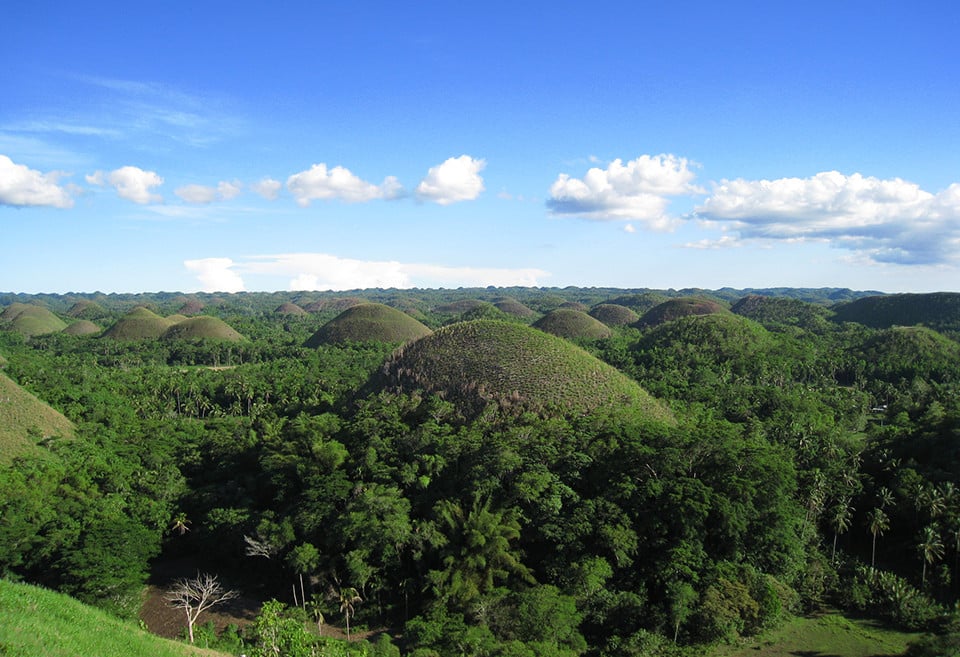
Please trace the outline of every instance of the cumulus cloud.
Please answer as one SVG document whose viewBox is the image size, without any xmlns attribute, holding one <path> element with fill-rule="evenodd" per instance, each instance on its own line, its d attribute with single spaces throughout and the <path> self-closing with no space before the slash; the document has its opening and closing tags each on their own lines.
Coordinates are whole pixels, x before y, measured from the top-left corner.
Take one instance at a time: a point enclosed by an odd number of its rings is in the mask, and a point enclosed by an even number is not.
<svg viewBox="0 0 960 657">
<path fill-rule="evenodd" d="M 575 178 L 561 173 L 551 187 L 547 206 L 553 214 L 569 214 L 597 220 L 635 220 L 644 222 L 650 228 L 662 230 L 671 228 L 675 222 L 666 212 L 670 197 L 703 193 L 702 189 L 694 184 L 695 175 L 690 168 L 692 164 L 687 159 L 668 154 L 644 155 L 626 163 L 619 159 L 613 160 L 606 169 L 595 167 L 589 169 L 583 178 Z"/>
<path fill-rule="evenodd" d="M 17 206 L 44 206 L 62 208 L 67 208 L 73 206 L 73 200 L 69 192 L 57 183 L 62 174 L 55 172 L 45 174 L 23 165 L 14 163 L 9 157 L 0 154 L 0 205 Z"/>
<path fill-rule="evenodd" d="M 251 189 L 256 193 L 268 200 L 275 200 L 278 196 L 279 192 L 282 187 L 282 183 L 274 179 L 267 177 L 251 185 Z"/>
<path fill-rule="evenodd" d="M 197 184 L 192 184 L 181 187 L 175 190 L 175 194 L 183 200 L 190 203 L 203 204 L 207 204 L 218 200 L 223 201 L 234 198 L 240 194 L 242 187 L 241 183 L 237 181 L 230 182 L 220 181 L 216 188 Z"/>
<path fill-rule="evenodd" d="M 308 170 L 291 175 L 287 181 L 287 187 L 302 207 L 307 207 L 312 200 L 339 200 L 352 203 L 369 201 L 379 199 L 393 199 L 402 194 L 402 188 L 395 177 L 389 176 L 378 186 L 361 179 L 343 166 L 336 166 L 330 169 L 323 163 L 314 165 Z"/>
<path fill-rule="evenodd" d="M 202 286 L 202 292 L 241 292 L 245 290 L 243 279 L 238 272 L 234 270 L 234 263 L 231 258 L 212 257 L 200 259 L 184 261 L 184 266 L 189 270 L 195 273 Z"/>
<path fill-rule="evenodd" d="M 463 287 L 486 286 L 539 286 L 550 273 L 534 268 L 489 268 L 455 267 L 419 263 L 350 259 L 322 253 L 290 253 L 255 256 L 236 262 L 227 258 L 211 258 L 185 262 L 187 268 L 197 273 L 205 290 L 229 291 L 230 286 L 238 290 L 244 289 L 243 277 L 279 277 L 288 279 L 288 287 L 292 290 L 345 290 L 362 288 Z"/>
<path fill-rule="evenodd" d="M 163 178 L 153 171 L 146 171 L 135 166 L 125 166 L 107 173 L 98 171 L 84 177 L 89 184 L 101 186 L 105 184 L 112 186 L 120 197 L 139 204 L 158 203 L 163 201 L 161 196 L 152 192 L 153 188 L 163 184 Z"/>
<path fill-rule="evenodd" d="M 448 159 L 442 163 L 429 169 L 424 179 L 420 182 L 415 191 L 417 197 L 422 200 L 435 202 L 441 205 L 448 205 L 456 202 L 476 199 L 484 190 L 483 178 L 479 175 L 486 165 L 485 160 L 473 158 L 467 155 L 462 155 L 458 157 Z"/>
<path fill-rule="evenodd" d="M 937 194 L 923 190 L 916 184 L 897 178 L 884 180 L 855 173 L 849 176 L 830 170 L 807 178 L 786 178 L 774 180 L 726 180 L 716 185 L 711 196 L 694 210 L 698 217 L 736 232 L 740 239 L 822 241 L 863 254 L 873 261 L 906 264 L 939 264 L 955 261 L 960 240 L 960 184 L 955 184 Z"/>
</svg>

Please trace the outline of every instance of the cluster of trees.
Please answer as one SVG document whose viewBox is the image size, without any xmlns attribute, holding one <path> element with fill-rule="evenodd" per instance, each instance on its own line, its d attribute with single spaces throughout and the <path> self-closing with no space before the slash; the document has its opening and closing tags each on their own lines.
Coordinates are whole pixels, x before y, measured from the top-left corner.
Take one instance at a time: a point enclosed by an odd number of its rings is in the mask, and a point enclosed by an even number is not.
<svg viewBox="0 0 960 657">
<path fill-rule="evenodd" d="M 656 423 L 632 408 L 610 408 L 583 415 L 538 415 L 494 407 L 467 420 L 452 400 L 422 395 L 356 394 L 395 345 L 374 344 L 304 349 L 305 328 L 262 316 L 245 318 L 244 334 L 265 337 L 247 348 L 243 362 L 229 369 L 206 368 L 224 360 L 223 344 L 110 343 L 61 335 L 30 339 L 0 333 L 7 375 L 66 414 L 79 427 L 76 440 L 48 442 L 46 456 L 22 459 L 0 475 L 0 575 L 40 583 L 130 616 L 154 560 L 187 557 L 247 594 L 267 600 L 248 640 L 290 642 L 284 655 L 307 651 L 315 637 L 299 633 L 311 619 L 322 632 L 325 617 L 351 628 L 389 628 L 399 638 L 379 644 L 383 654 L 540 656 L 679 654 L 691 646 L 757 633 L 788 614 L 832 604 L 867 613 L 904 628 L 934 630 L 945 626 L 960 592 L 960 370 L 951 351 L 935 347 L 905 363 L 883 356 L 884 330 L 849 324 L 806 329 L 785 324 L 766 327 L 744 320 L 685 318 L 648 330 L 619 328 L 612 337 L 581 344 L 674 407 L 678 424 Z"/>
</svg>

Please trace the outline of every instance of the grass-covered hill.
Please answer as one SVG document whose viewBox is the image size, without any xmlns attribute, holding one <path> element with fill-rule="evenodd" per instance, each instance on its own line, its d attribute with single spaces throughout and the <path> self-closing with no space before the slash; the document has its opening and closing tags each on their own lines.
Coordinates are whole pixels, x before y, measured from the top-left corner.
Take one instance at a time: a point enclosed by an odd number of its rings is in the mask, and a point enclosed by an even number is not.
<svg viewBox="0 0 960 657">
<path fill-rule="evenodd" d="M 350 307 L 316 331 L 305 343 L 307 347 L 317 347 L 327 344 L 342 344 L 354 342 L 406 342 L 430 334 L 431 330 L 425 325 L 401 311 L 386 305 L 377 303 L 368 303 Z"/>
<path fill-rule="evenodd" d="M 698 297 L 682 297 L 664 301 L 645 312 L 635 324 L 636 328 L 650 328 L 683 317 L 693 315 L 705 315 L 719 313 L 731 313 L 727 308 L 715 301 Z"/>
<path fill-rule="evenodd" d="M 835 306 L 835 320 L 842 322 L 854 322 L 875 328 L 888 328 L 894 326 L 903 326 L 924 325 L 941 332 L 960 332 L 960 293 L 940 292 L 921 294 L 901 294 L 866 297 Z"/>
<path fill-rule="evenodd" d="M 731 308 L 732 312 L 758 322 L 766 326 L 777 325 L 791 325 L 813 330 L 825 328 L 832 312 L 823 306 L 788 297 L 775 297 L 760 295 L 747 295 L 735 303 Z"/>
<path fill-rule="evenodd" d="M 77 336 L 86 335 L 95 335 L 100 333 L 101 329 L 98 325 L 91 321 L 86 319 L 80 319 L 68 325 L 63 331 L 65 334 Z"/>
<path fill-rule="evenodd" d="M 75 318 L 91 320 L 103 318 L 108 316 L 109 312 L 99 304 L 94 301 L 87 299 L 81 299 L 72 305 L 66 313 L 67 316 Z"/>
<path fill-rule="evenodd" d="M 25 390 L 4 374 L 0 372 L 0 465 L 7 464 L 15 457 L 34 451 L 38 442 L 49 437 L 72 437 L 74 433 L 73 425 L 68 419 L 32 394 Z"/>
<path fill-rule="evenodd" d="M 291 302 L 285 302 L 276 308 L 274 312 L 279 315 L 290 316 L 304 316 L 309 314 L 308 312 L 296 304 Z"/>
<path fill-rule="evenodd" d="M 104 611 L 85 605 L 68 596 L 30 585 L 0 579 L 0 654 L 15 657 L 217 657 L 225 654 L 158 637 Z"/>
<path fill-rule="evenodd" d="M 235 342 L 244 340 L 246 338 L 217 317 L 207 316 L 197 316 L 190 318 L 186 318 L 173 324 L 166 329 L 161 337 L 166 340 L 180 339 L 185 340 L 194 340 L 207 339 L 231 341 Z"/>
<path fill-rule="evenodd" d="M 494 302 L 493 304 L 497 309 L 506 314 L 522 318 L 530 318 L 535 316 L 536 312 L 518 301 L 510 298 L 506 298 Z"/>
<path fill-rule="evenodd" d="M 301 306 L 307 313 L 317 313 L 327 311 L 341 312 L 350 308 L 368 302 L 365 299 L 352 296 L 347 297 L 341 297 L 326 299 L 322 299 L 308 302 Z"/>
<path fill-rule="evenodd" d="M 152 311 L 142 306 L 132 310 L 116 322 L 103 333 L 103 337 L 118 340 L 140 340 L 160 338 L 174 322 L 158 315 Z"/>
<path fill-rule="evenodd" d="M 626 326 L 634 323 L 639 319 L 639 315 L 635 311 L 628 307 L 617 304 L 599 304 L 591 309 L 588 314 L 599 321 L 608 326 Z"/>
<path fill-rule="evenodd" d="M 388 360 L 372 382 L 372 388 L 396 392 L 412 392 L 421 390 L 429 394 L 437 394 L 454 403 L 463 415 L 471 416 L 482 410 L 491 401 L 504 407 L 538 411 L 558 410 L 564 413 L 587 412 L 601 407 L 634 405 L 651 419 L 671 421 L 673 414 L 630 378 L 566 340 L 522 324 L 487 320 L 478 320 L 453 324 L 439 329 L 431 335 L 399 348 Z"/>
<path fill-rule="evenodd" d="M 67 323 L 48 309 L 38 306 L 26 304 L 14 303 L 0 314 L 0 326 L 8 330 L 16 332 L 26 336 L 35 336 L 58 332 L 66 328 Z"/>
<path fill-rule="evenodd" d="M 541 330 L 566 339 L 599 339 L 608 337 L 612 334 L 611 330 L 607 325 L 582 311 L 565 308 L 558 308 L 536 321 L 533 326 Z"/>
<path fill-rule="evenodd" d="M 179 307 L 177 311 L 180 314 L 187 316 L 196 315 L 202 312 L 205 307 L 204 303 L 196 299 L 186 299 Z"/>
</svg>

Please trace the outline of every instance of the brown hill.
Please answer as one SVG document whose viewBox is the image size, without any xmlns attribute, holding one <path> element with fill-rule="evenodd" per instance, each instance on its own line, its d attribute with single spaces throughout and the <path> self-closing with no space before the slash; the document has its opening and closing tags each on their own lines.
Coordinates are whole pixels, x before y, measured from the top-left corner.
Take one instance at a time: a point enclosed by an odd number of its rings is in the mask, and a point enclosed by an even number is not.
<svg viewBox="0 0 960 657">
<path fill-rule="evenodd" d="M 167 329 L 174 323 L 168 319 L 160 316 L 145 307 L 139 306 L 125 315 L 104 332 L 102 337 L 120 340 L 133 340 L 156 339 L 162 336 Z"/>
<path fill-rule="evenodd" d="M 599 339 L 609 337 L 612 333 L 609 327 L 582 311 L 565 308 L 558 308 L 536 321 L 533 326 L 539 329 L 566 339 Z"/>
</svg>

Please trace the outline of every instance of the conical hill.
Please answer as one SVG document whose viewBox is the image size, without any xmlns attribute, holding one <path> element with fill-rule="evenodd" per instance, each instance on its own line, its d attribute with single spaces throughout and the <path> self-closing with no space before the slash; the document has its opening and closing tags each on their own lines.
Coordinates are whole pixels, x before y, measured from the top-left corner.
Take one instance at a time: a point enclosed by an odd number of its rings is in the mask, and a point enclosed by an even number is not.
<svg viewBox="0 0 960 657">
<path fill-rule="evenodd" d="M 610 328 L 605 324 L 582 311 L 566 308 L 558 308 L 536 321 L 533 326 L 539 329 L 566 339 L 597 339 L 609 337 L 612 333 Z"/>
<path fill-rule="evenodd" d="M 58 332 L 65 328 L 68 324 L 48 309 L 34 305 L 14 303 L 4 311 L 0 318 L 3 327 L 26 336 L 35 336 Z"/>
<path fill-rule="evenodd" d="M 125 315 L 104 332 L 102 337 L 121 340 L 131 340 L 154 339 L 159 338 L 174 323 L 168 319 L 160 316 L 144 307 L 140 306 L 134 309 Z"/>
<path fill-rule="evenodd" d="M 704 315 L 718 313 L 731 313 L 728 309 L 715 301 L 696 297 L 680 297 L 663 302 L 645 312 L 635 324 L 636 328 L 647 328 L 690 315 Z"/>
<path fill-rule="evenodd" d="M 566 340 L 525 325 L 507 321 L 478 320 L 452 324 L 439 329 L 431 335 L 401 347 L 388 360 L 367 389 L 410 393 L 417 391 L 439 395 L 454 403 L 464 416 L 475 416 L 490 402 L 495 402 L 506 408 L 546 413 L 585 413 L 602 407 L 633 406 L 652 419 L 673 422 L 672 413 L 627 376 Z"/>
<path fill-rule="evenodd" d="M 235 341 L 241 341 L 246 338 L 219 318 L 211 316 L 196 316 L 181 320 L 165 330 L 161 337 L 166 340 L 196 340 L 205 339 Z"/>
<path fill-rule="evenodd" d="M 353 342 L 385 342 L 390 343 L 411 341 L 432 333 L 429 328 L 404 312 L 383 304 L 373 303 L 366 303 L 350 307 L 324 325 L 307 340 L 305 345 L 309 347 L 317 347 L 324 344 L 341 344 Z"/>
<path fill-rule="evenodd" d="M 619 304 L 603 303 L 594 307 L 589 311 L 589 315 L 608 326 L 625 326 L 634 323 L 639 319 L 639 315 L 635 311 L 628 307 Z"/>
</svg>

